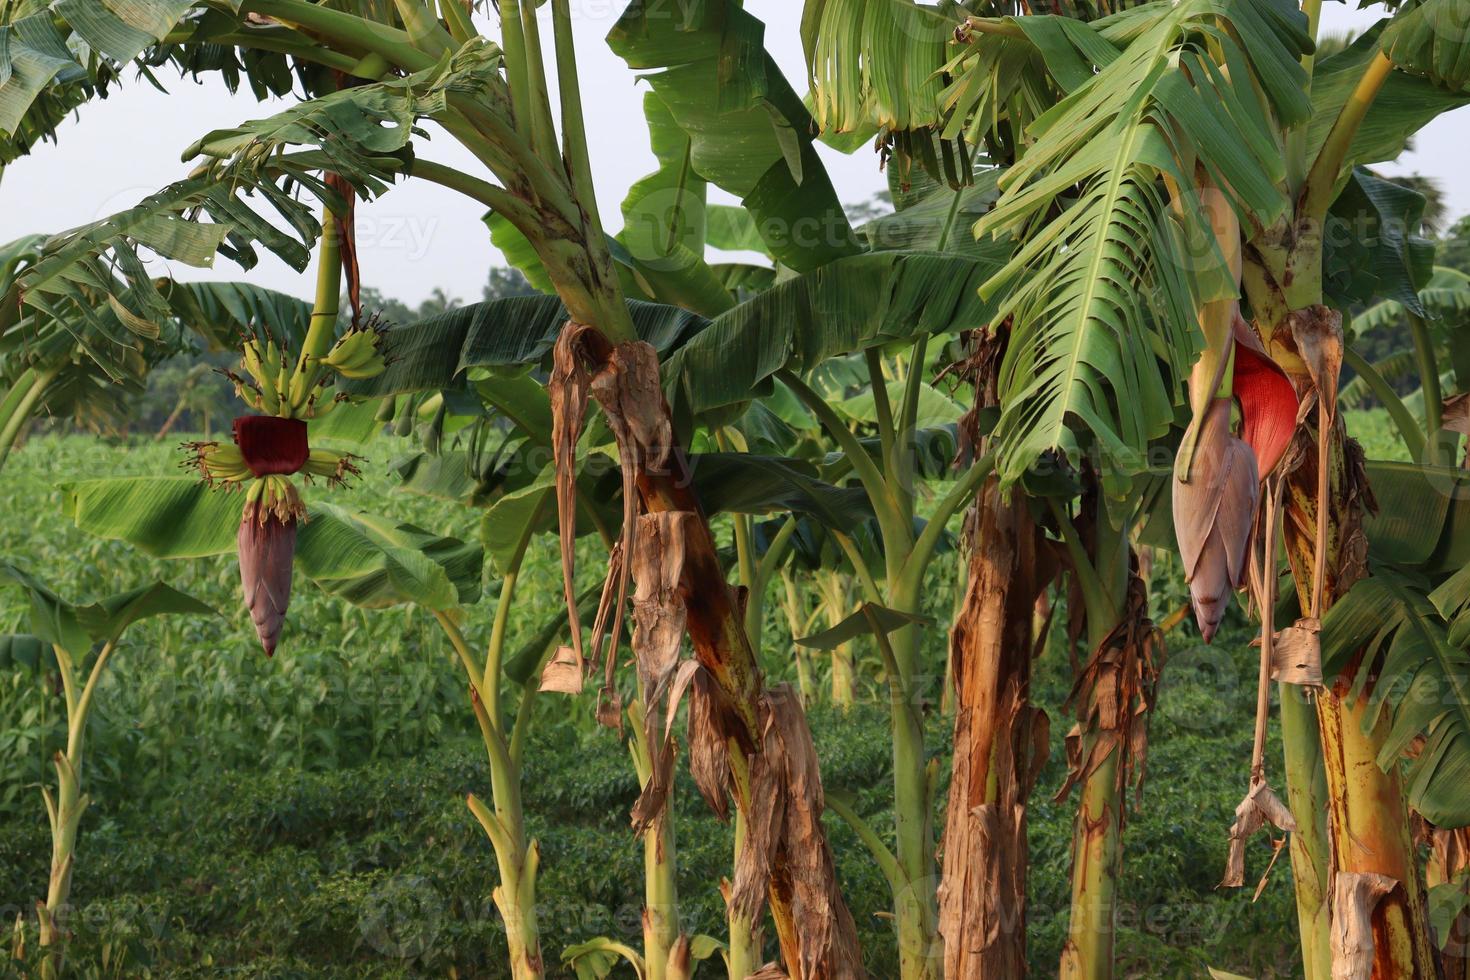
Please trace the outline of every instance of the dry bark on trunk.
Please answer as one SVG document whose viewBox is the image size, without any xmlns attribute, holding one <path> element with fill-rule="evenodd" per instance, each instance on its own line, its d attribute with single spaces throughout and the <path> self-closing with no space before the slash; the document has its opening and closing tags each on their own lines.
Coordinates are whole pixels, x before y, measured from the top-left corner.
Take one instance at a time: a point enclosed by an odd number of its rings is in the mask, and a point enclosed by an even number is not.
<svg viewBox="0 0 1470 980">
<path fill-rule="evenodd" d="M 1020 495 L 1006 499 L 993 479 L 978 494 L 972 521 L 968 582 L 963 604 L 951 632 L 951 668 L 956 695 L 951 786 L 943 842 L 939 930 L 945 943 L 944 974 L 947 980 L 974 980 L 1025 975 L 1026 949 L 1027 802 L 1047 752 L 1048 718 L 1028 701 L 1036 601 L 1046 584 L 1039 567 L 1038 532 Z"/>
<path fill-rule="evenodd" d="M 821 821 L 823 799 L 815 751 L 797 698 L 784 688 L 766 689 L 753 647 L 744 630 L 742 602 L 726 580 L 707 518 L 695 493 L 687 459 L 673 435 L 670 413 L 660 388 L 657 354 L 643 341 L 613 345 L 595 328 L 569 321 L 557 343 L 549 389 L 552 400 L 564 566 L 577 660 L 582 661 L 580 631 L 571 597 L 575 503 L 575 447 L 589 397 L 599 403 L 617 440 L 624 473 L 624 560 L 615 559 L 618 619 L 637 545 L 635 534 L 640 517 L 659 515 L 645 529 L 670 534 L 658 550 L 679 555 L 678 597 L 699 668 L 663 673 L 663 684 L 690 690 L 690 766 L 700 790 L 718 814 L 724 812 L 727 792 L 747 817 L 747 840 L 737 868 L 731 903 L 756 915 L 768 899 L 781 941 L 785 970 L 795 980 L 861 980 L 865 978 L 852 919 L 834 879 L 832 856 Z M 657 788 L 634 811 L 638 822 L 652 820 L 661 805 Z M 594 628 L 590 657 L 597 658 L 603 634 L 615 644 L 619 629 L 616 618 L 609 632 Z M 670 624 L 662 613 L 646 624 L 650 637 Z"/>
</svg>

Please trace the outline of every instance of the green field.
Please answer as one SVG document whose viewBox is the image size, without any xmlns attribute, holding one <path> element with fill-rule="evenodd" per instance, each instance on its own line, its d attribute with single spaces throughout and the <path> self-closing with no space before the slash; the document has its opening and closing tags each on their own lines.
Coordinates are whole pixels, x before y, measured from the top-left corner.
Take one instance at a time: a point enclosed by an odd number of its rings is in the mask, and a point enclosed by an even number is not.
<svg viewBox="0 0 1470 980">
<path fill-rule="evenodd" d="M 75 436 L 37 438 L 10 460 L 0 555 L 46 579 L 68 598 L 86 599 L 160 578 L 211 603 L 220 617 L 149 620 L 130 631 L 98 696 L 86 777 L 93 801 L 83 820 L 73 893 L 74 965 L 101 976 L 505 976 L 502 926 L 489 897 L 497 876 L 491 848 L 463 805 L 466 792 L 488 793 L 487 769 L 458 666 L 432 619 L 409 612 L 358 610 L 299 583 L 279 653 L 264 659 L 239 599 L 233 558 L 157 562 L 124 544 L 87 537 L 62 517 L 58 482 L 92 476 L 172 472 L 181 455 L 171 443 L 111 443 Z M 1245 892 L 1217 891 L 1232 810 L 1245 783 L 1256 666 L 1242 623 L 1206 650 L 1188 624 L 1173 632 L 1139 810 L 1128 818 L 1119 953 L 1124 976 L 1197 977 L 1210 965 L 1254 976 L 1290 976 L 1298 953 L 1289 868 L 1281 861 L 1257 903 Z M 590 693 L 582 700 L 543 696 L 526 758 L 527 819 L 543 850 L 539 894 L 547 956 L 597 934 L 637 940 L 643 851 L 627 828 L 637 780 L 618 734 L 594 725 Z M 0 903 L 10 918 L 43 894 L 50 839 L 39 791 L 64 730 L 53 676 L 10 666 L 0 677 Z M 1033 799 L 1030 956 L 1036 976 L 1051 974 L 1064 934 L 1071 804 L 1050 801 L 1061 780 L 1069 665 L 1059 644 L 1040 660 L 1036 698 L 1052 718 L 1051 760 Z M 888 722 L 872 654 L 860 662 L 864 696 L 849 714 L 816 703 L 810 712 L 829 793 L 847 794 L 876 827 L 891 790 Z M 689 932 L 723 932 L 716 881 L 729 870 L 730 831 L 710 816 L 681 769 L 676 804 L 681 908 Z M 830 809 L 825 818 L 873 976 L 895 976 L 887 885 L 853 833 Z M 477 511 L 393 490 L 391 438 L 370 445 L 364 479 L 333 500 L 473 539 Z M 554 538 L 537 539 L 513 626 L 524 631 L 553 613 L 561 600 Z M 790 635 L 771 615 L 762 654 L 770 676 L 791 680 Z M 20 589 L 0 590 L 0 626 L 14 631 L 27 614 Z M 936 696 L 942 680 L 945 635 L 935 626 L 925 640 Z M 489 633 L 489 599 L 470 609 L 465 631 L 477 644 Z M 940 560 L 933 595 L 949 603 L 955 561 Z M 948 718 L 932 722 L 930 751 L 947 761 Z M 1260 836 L 1251 845 L 1248 874 L 1259 876 L 1272 852 Z M 1155 601 L 1177 605 L 1181 587 L 1162 582 Z"/>
</svg>

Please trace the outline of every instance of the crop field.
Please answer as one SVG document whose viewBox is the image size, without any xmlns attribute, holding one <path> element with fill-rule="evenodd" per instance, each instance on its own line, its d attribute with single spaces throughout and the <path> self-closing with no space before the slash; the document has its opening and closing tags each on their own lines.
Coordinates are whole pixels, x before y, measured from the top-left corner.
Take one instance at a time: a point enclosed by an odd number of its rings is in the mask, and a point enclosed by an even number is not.
<svg viewBox="0 0 1470 980">
<path fill-rule="evenodd" d="M 147 620 L 129 634 L 101 688 L 88 740 L 90 796 L 74 894 L 77 959 L 100 976 L 505 976 L 502 922 L 489 898 L 498 878 L 491 848 L 464 805 L 465 793 L 489 791 L 483 751 L 452 651 L 428 616 L 400 610 L 360 610 L 303 585 L 293 598 L 289 629 L 274 659 L 263 657 L 240 599 L 232 557 L 161 561 L 79 531 L 62 517 L 60 483 L 75 476 L 170 473 L 182 455 L 173 442 L 111 442 L 77 436 L 38 438 L 11 461 L 0 554 L 45 577 L 62 595 L 81 601 L 160 578 L 214 606 L 220 615 Z M 1119 936 L 1119 961 L 1135 975 L 1194 977 L 1208 964 L 1264 977 L 1294 974 L 1290 869 L 1280 861 L 1260 899 L 1215 890 L 1238 786 L 1217 776 L 1249 741 L 1254 657 L 1240 628 L 1207 650 L 1182 626 L 1171 638 L 1162 708 L 1151 724 L 1148 774 L 1127 829 L 1132 854 Z M 543 855 L 538 895 L 550 954 L 600 934 L 634 942 L 639 934 L 641 849 L 628 828 L 638 781 L 621 738 L 593 722 L 591 697 L 544 699 L 526 755 L 526 813 Z M 0 898 L 11 913 L 32 903 L 46 879 L 49 839 L 40 794 L 50 755 L 64 734 L 52 675 L 11 668 L 0 687 Z M 891 759 L 875 654 L 858 658 L 863 694 L 847 713 L 819 697 L 810 712 L 827 788 L 882 826 Z M 1032 809 L 1031 959 L 1040 976 L 1059 953 L 1067 900 L 1069 807 L 1050 802 L 1066 768 L 1054 757 L 1042 774 Z M 731 837 L 681 776 L 676 793 L 682 913 L 692 933 L 718 933 L 722 911 L 709 883 L 728 873 Z M 457 504 L 398 491 L 387 474 L 396 440 L 385 435 L 369 446 L 363 478 L 341 501 L 440 531 L 473 536 L 479 513 Z M 886 888 L 869 854 L 840 820 L 827 816 L 839 870 L 876 977 L 892 975 Z M 553 537 L 542 537 L 522 587 L 523 630 L 559 609 L 561 587 Z M 1060 720 L 1069 685 L 1065 650 L 1054 649 L 1039 660 L 1038 701 Z M 765 638 L 764 665 L 773 678 L 795 683 L 789 633 L 774 623 Z M 27 612 L 23 591 L 0 591 L 0 624 L 15 629 Z M 942 673 L 944 636 L 934 628 L 925 637 L 925 663 Z M 467 634 L 482 638 L 488 629 L 488 600 L 467 609 Z M 1264 872 L 1272 853 L 1263 839 L 1249 858 L 1252 874 Z M 939 568 L 932 596 L 948 596 L 954 563 Z M 1178 583 L 1159 590 L 1160 602 L 1183 602 Z M 931 750 L 947 772 L 947 749 L 938 737 Z"/>
</svg>

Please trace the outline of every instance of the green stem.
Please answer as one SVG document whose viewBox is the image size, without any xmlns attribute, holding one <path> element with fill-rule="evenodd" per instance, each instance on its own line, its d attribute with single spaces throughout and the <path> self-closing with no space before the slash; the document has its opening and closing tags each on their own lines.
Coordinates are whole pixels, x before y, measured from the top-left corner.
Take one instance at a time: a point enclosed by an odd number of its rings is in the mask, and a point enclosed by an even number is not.
<svg viewBox="0 0 1470 980">
<path fill-rule="evenodd" d="M 420 0 L 394 0 L 400 18 L 404 23 L 410 42 L 413 46 L 438 60 L 458 48 L 454 39 Z"/>
<path fill-rule="evenodd" d="M 1410 411 L 1397 394 L 1377 370 L 1350 346 L 1345 346 L 1343 350 L 1344 364 L 1360 376 L 1374 394 L 1382 403 L 1399 431 L 1405 445 L 1414 461 L 1420 463 L 1427 462 L 1427 448 L 1424 436 Z"/>
<path fill-rule="evenodd" d="M 1309 124 L 1304 121 L 1286 133 L 1286 148 L 1285 152 L 1288 186 L 1294 195 L 1299 190 L 1307 172 L 1306 153 Z M 1321 0 L 1302 0 L 1301 9 L 1307 18 L 1307 33 L 1315 43 L 1319 33 Z M 1307 76 L 1306 91 L 1310 96 L 1316 54 L 1306 54 L 1301 57 L 1301 65 Z"/>
<path fill-rule="evenodd" d="M 326 38 L 328 42 L 375 53 L 408 72 L 417 72 L 434 66 L 437 59 L 413 47 L 407 32 L 391 26 L 304 0 L 246 0 L 241 5 L 240 14 L 255 13 L 304 29 L 308 32 Z"/>
<path fill-rule="evenodd" d="M 57 752 L 53 758 L 57 776 L 57 792 L 54 800 L 49 793 L 44 793 L 52 834 L 53 850 L 46 899 L 40 910 L 40 945 L 47 949 L 42 965 L 42 978 L 57 978 L 62 972 L 64 932 L 59 917 L 64 914 L 69 897 L 80 820 L 89 800 L 81 792 L 85 732 L 95 691 L 116 644 L 115 638 L 107 641 L 98 653 L 83 689 L 77 692 L 77 664 L 68 651 L 59 645 L 53 646 L 65 696 L 67 712 L 67 744 L 65 753 Z"/>
<path fill-rule="evenodd" d="M 541 221 L 541 217 L 533 207 L 503 188 L 454 168 L 424 159 L 416 159 L 413 165 L 412 175 L 456 191 L 500 213 L 518 227 L 534 225 Z"/>
<path fill-rule="evenodd" d="M 1107 592 L 1102 579 L 1088 555 L 1074 524 L 1055 498 L 1047 497 L 1047 502 L 1056 521 L 1071 560 L 1076 581 L 1083 598 L 1084 607 L 1089 623 L 1108 622 L 1113 618 Z"/>
<path fill-rule="evenodd" d="M 19 435 L 41 397 L 60 372 L 61 368 L 57 366 L 31 375 L 30 385 L 24 389 L 19 399 L 10 410 L 0 431 L 0 469 L 3 467 Z"/>
<path fill-rule="evenodd" d="M 520 6 L 521 26 L 525 41 L 526 70 L 530 87 L 529 97 L 532 105 L 532 138 L 530 144 L 535 154 L 543 160 L 560 160 L 560 154 L 557 148 L 555 127 L 549 99 L 550 86 L 544 63 L 543 47 L 540 37 L 537 10 L 538 2 Z"/>
<path fill-rule="evenodd" d="M 769 584 L 776 570 L 788 551 L 796 526 L 796 518 L 790 516 L 771 541 L 766 551 L 754 565 L 751 571 L 746 605 L 745 626 L 746 632 L 757 644 L 763 633 L 766 596 Z M 738 530 L 742 515 L 736 515 Z M 748 528 L 750 518 L 743 519 Z"/>
<path fill-rule="evenodd" d="M 1298 217 L 1321 224 L 1333 199 L 1339 174 L 1362 122 L 1393 66 L 1388 57 L 1379 49 L 1372 57 L 1330 131 L 1308 173 L 1303 189 Z"/>
<path fill-rule="evenodd" d="M 1413 341 L 1417 368 L 1420 375 L 1424 405 L 1425 433 L 1428 444 L 1428 454 L 1425 459 L 1436 466 L 1445 463 L 1441 438 L 1443 393 L 1441 389 L 1439 369 L 1436 363 L 1433 344 L 1427 324 L 1423 318 L 1412 313 L 1406 313 Z"/>
<path fill-rule="evenodd" d="M 540 980 L 544 975 L 534 897 L 536 873 L 539 861 L 535 843 L 526 841 L 519 764 L 500 727 L 498 706 L 493 718 L 487 706 L 498 701 L 483 688 L 484 681 L 466 638 L 447 611 L 433 610 L 433 614 L 457 654 L 474 691 L 472 705 L 486 749 L 491 778 L 493 813 L 471 794 L 466 803 L 486 832 L 495 851 L 501 882 L 492 896 L 504 920 L 512 975 L 517 980 Z M 502 605 L 508 608 L 510 596 L 502 593 Z"/>
<path fill-rule="evenodd" d="M 644 916 L 644 959 L 646 980 L 665 980 L 669 975 L 670 952 L 680 933 L 677 892 L 675 848 L 671 798 L 665 802 L 663 813 L 646 829 L 643 839 L 645 884 Z M 629 747 L 641 787 L 646 786 L 653 777 L 655 758 L 647 737 L 645 707 L 642 699 L 647 692 L 640 692 L 640 699 L 629 706 L 628 715 L 632 737 Z"/>
<path fill-rule="evenodd" d="M 569 175 L 575 197 L 582 210 L 587 258 L 594 285 L 606 300 L 606 320 L 598 325 L 608 337 L 616 342 L 632 341 L 637 338 L 622 295 L 620 281 L 599 219 L 589 147 L 582 105 L 569 0 L 551 0 L 551 8 L 562 120 L 564 165 Z"/>
<path fill-rule="evenodd" d="M 791 515 L 773 538 L 770 545 L 757 566 L 755 581 L 763 587 L 770 582 L 777 569 L 784 560 L 797 527 L 797 521 L 794 515 Z"/>
<path fill-rule="evenodd" d="M 341 231 L 335 216 L 330 209 L 323 207 L 315 298 L 307 332 L 295 368 L 295 374 L 305 376 L 306 381 L 298 387 L 293 383 L 291 387 L 293 393 L 299 393 L 299 405 L 294 397 L 281 407 L 288 416 L 304 408 L 320 371 L 320 361 L 330 350 L 335 338 L 342 284 Z M 282 398 L 287 400 L 287 392 L 282 392 Z"/>
<path fill-rule="evenodd" d="M 308 40 L 284 36 L 270 36 L 261 32 L 243 31 L 211 38 L 212 43 L 248 49 L 278 53 L 333 69 L 352 76 L 363 77 L 362 59 L 312 43 Z M 179 39 L 179 43 L 188 42 L 187 34 Z"/>
<path fill-rule="evenodd" d="M 502 34 L 501 43 L 516 132 L 520 134 L 529 144 L 534 138 L 535 117 L 530 102 L 531 86 L 527 69 L 525 36 L 521 26 L 520 0 L 501 0 L 499 7 Z"/>
<path fill-rule="evenodd" d="M 866 600 L 880 605 L 885 602 L 885 597 L 877 582 L 877 578 L 863 557 L 854 540 L 848 535 L 832 530 L 832 536 L 851 564 L 862 588 Z"/>
<path fill-rule="evenodd" d="M 995 468 L 995 457 L 993 453 L 987 453 L 974 461 L 936 507 L 924 529 L 917 538 L 903 567 L 901 575 L 908 587 L 917 590 L 922 587 L 922 580 L 948 522 L 974 495 L 979 486 Z"/>
<path fill-rule="evenodd" d="M 897 423 L 898 428 L 894 449 L 895 455 L 890 465 L 895 476 L 892 482 L 903 512 L 911 517 L 914 508 L 916 461 L 915 443 L 918 408 L 922 387 L 928 336 L 921 336 L 914 346 L 912 359 L 905 383 L 903 398 Z"/>
<path fill-rule="evenodd" d="M 1122 810 L 1125 803 L 1119 771 L 1125 747 L 1116 738 L 1107 753 L 1084 778 L 1073 838 L 1072 899 L 1068 938 L 1063 949 L 1060 974 L 1066 980 L 1107 980 L 1112 977 L 1116 926 L 1117 888 L 1122 862 Z M 1100 502 L 1096 544 L 1098 566 L 1088 565 L 1079 582 L 1090 574 L 1097 582 L 1099 601 L 1087 607 L 1088 658 L 1101 648 L 1123 616 L 1128 574 L 1127 551 L 1104 538 L 1127 540 L 1124 530 L 1113 530 Z M 1098 741 L 1108 735 L 1084 723 L 1081 759 L 1091 759 Z M 1101 690 L 1084 691 L 1083 719 L 1094 718 L 1095 699 L 1104 695 Z M 1062 521 L 1070 552 L 1077 535 L 1069 520 Z"/>
<path fill-rule="evenodd" d="M 874 399 L 874 406 L 880 437 L 881 456 L 891 467 L 896 445 L 894 418 L 888 396 L 887 387 L 882 365 L 882 355 L 879 347 L 870 347 L 864 351 L 869 377 L 870 386 Z"/>
<path fill-rule="evenodd" d="M 841 794 L 828 793 L 825 798 L 825 804 L 845 821 L 868 849 L 895 893 L 901 890 L 904 884 L 902 873 L 893 854 L 881 837 L 869 823 L 860 816 Z"/>
<path fill-rule="evenodd" d="M 1302 687 L 1278 683 L 1287 803 L 1296 820 L 1297 830 L 1291 834 L 1290 853 L 1301 944 L 1304 980 L 1329 980 L 1332 970 L 1330 939 L 1329 849 L 1326 821 L 1328 803 L 1325 771 L 1316 708 Z"/>
<path fill-rule="evenodd" d="M 759 969 L 763 960 L 763 944 L 761 940 L 759 923 L 737 911 L 731 905 L 727 913 L 727 923 L 729 947 L 729 977 L 734 978 L 746 978 Z M 736 740 L 731 739 L 729 746 L 732 787 L 738 803 L 733 820 L 733 858 L 735 867 L 740 867 L 748 833 L 747 808 L 749 798 L 749 772 L 745 756 Z"/>
<path fill-rule="evenodd" d="M 490 718 L 497 729 L 503 729 L 500 701 L 501 687 L 501 670 L 509 620 L 518 580 L 531 539 L 549 498 L 543 498 L 525 525 L 506 564 L 495 612 L 490 639 L 487 649 L 482 685 Z"/>
<path fill-rule="evenodd" d="M 883 475 L 856 435 L 846 426 L 822 397 L 794 372 L 783 368 L 776 375 L 816 417 L 822 426 L 844 451 L 875 510 L 886 548 L 898 547 L 899 542 L 907 543 L 912 533 L 912 526 L 903 524 L 898 504 Z"/>
</svg>

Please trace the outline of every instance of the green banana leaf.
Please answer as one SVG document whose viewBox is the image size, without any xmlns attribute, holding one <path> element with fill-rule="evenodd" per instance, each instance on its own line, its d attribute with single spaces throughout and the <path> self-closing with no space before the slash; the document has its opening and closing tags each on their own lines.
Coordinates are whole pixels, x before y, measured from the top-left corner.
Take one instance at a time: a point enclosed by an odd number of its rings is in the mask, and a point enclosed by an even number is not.
<svg viewBox="0 0 1470 980">
<path fill-rule="evenodd" d="M 769 394 L 773 375 L 784 368 L 803 373 L 835 355 L 926 334 L 952 333 L 989 324 L 997 305 L 980 297 L 978 288 L 1000 265 L 963 256 L 892 251 L 871 253 L 839 259 L 817 271 L 786 280 L 716 318 L 665 361 L 664 378 L 672 400 L 696 415 Z"/>
<path fill-rule="evenodd" d="M 370 609 L 411 602 L 435 610 L 478 602 L 482 560 L 481 547 L 419 528 L 313 501 L 306 522 L 298 527 L 296 561 L 298 569 L 326 592 Z M 210 489 L 192 477 L 104 478 L 63 485 L 63 513 L 83 530 L 100 537 L 123 540 L 158 558 L 191 558 L 234 553 L 244 495 Z"/>
<path fill-rule="evenodd" d="M 29 628 L 34 639 L 60 647 L 79 660 L 96 644 L 116 641 L 127 627 L 144 618 L 172 614 L 219 615 L 212 607 L 160 581 L 110 596 L 89 604 L 75 604 L 62 599 L 47 586 L 30 574 L 9 563 L 0 563 L 0 578 L 21 586 L 27 594 L 30 606 Z M 10 643 L 10 655 L 28 656 L 31 645 Z"/>
<path fill-rule="evenodd" d="M 1376 763 L 1385 770 L 1398 765 L 1418 736 L 1426 739 L 1405 766 L 1407 804 L 1437 826 L 1451 828 L 1470 825 L 1470 651 L 1464 645 L 1463 613 L 1444 591 L 1431 596 L 1424 578 L 1381 567 L 1359 582 L 1324 616 L 1321 634 L 1323 675 L 1333 675 L 1361 652 L 1363 657 L 1352 696 L 1366 698 L 1365 728 L 1377 725 L 1386 714 L 1391 723 Z M 1366 685 L 1370 675 L 1376 679 L 1371 688 Z"/>
<path fill-rule="evenodd" d="M 1446 88 L 1422 76 L 1394 70 L 1386 79 L 1358 129 L 1345 162 L 1348 166 L 1373 164 L 1395 159 L 1405 148 L 1410 138 L 1438 115 L 1470 103 L 1470 91 Z M 1311 90 L 1313 110 L 1308 129 L 1309 159 L 1317 153 L 1368 63 L 1376 54 L 1391 21 L 1386 18 L 1355 38 L 1347 48 L 1321 61 L 1314 69 Z"/>
<path fill-rule="evenodd" d="M 376 377 L 343 385 L 353 395 L 371 397 L 455 387 L 468 369 L 538 365 L 546 361 L 568 318 L 562 303 L 553 296 L 510 297 L 467 305 L 409 326 L 390 329 L 385 346 L 390 358 L 387 370 Z M 630 300 L 628 305 L 637 333 L 663 354 L 706 325 L 704 318 L 676 307 Z"/>
<path fill-rule="evenodd" d="M 128 62 L 165 36 L 195 4 L 195 0 L 132 0 L 125 4 L 106 4 L 91 0 L 60 0 L 44 5 L 7 4 L 6 21 L 0 27 L 0 133 L 14 138 L 37 99 L 50 88 L 55 96 L 57 87 L 94 83 L 98 75 L 97 56 L 112 62 Z M 21 8 L 25 16 L 9 21 L 12 6 Z"/>
<path fill-rule="evenodd" d="M 676 15 L 658 0 L 633 0 L 608 36 L 609 46 L 635 70 L 650 72 L 644 77 L 690 140 L 689 159 L 697 175 L 739 198 L 752 214 L 770 253 L 783 264 L 801 272 L 861 250 L 809 135 L 816 130 L 811 116 L 764 47 L 764 24 L 733 0 L 690 0 L 679 5 Z"/>
</svg>

